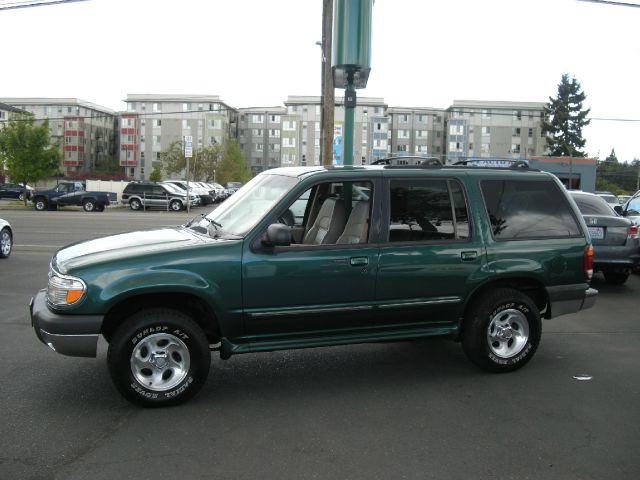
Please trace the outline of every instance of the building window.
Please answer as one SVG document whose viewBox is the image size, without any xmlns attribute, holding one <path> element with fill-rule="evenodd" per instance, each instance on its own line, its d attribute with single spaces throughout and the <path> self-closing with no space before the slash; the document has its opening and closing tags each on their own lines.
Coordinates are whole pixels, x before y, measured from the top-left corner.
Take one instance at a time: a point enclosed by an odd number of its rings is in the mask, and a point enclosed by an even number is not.
<svg viewBox="0 0 640 480">
<path fill-rule="evenodd" d="M 519 121 L 521 120 L 521 111 L 519 110 L 514 110 L 513 113 L 513 119 Z"/>
<path fill-rule="evenodd" d="M 521 133 L 521 129 L 519 128 L 512 128 L 512 137 L 520 137 Z"/>
<path fill-rule="evenodd" d="M 449 126 L 449 135 L 463 135 L 464 133 L 464 126 L 460 124 L 454 124 Z"/>
<path fill-rule="evenodd" d="M 519 154 L 520 152 L 520 144 L 516 143 L 515 143 L 511 145 L 511 153 L 515 153 Z"/>
<path fill-rule="evenodd" d="M 273 123 L 280 123 L 280 116 L 278 115 L 270 115 L 270 122 Z"/>
<path fill-rule="evenodd" d="M 252 115 L 252 123 L 262 123 L 264 122 L 264 118 L 263 115 Z"/>
<path fill-rule="evenodd" d="M 295 131 L 296 129 L 296 121 L 288 120 L 290 121 L 285 121 L 283 124 L 283 130 L 290 131 Z"/>
<path fill-rule="evenodd" d="M 399 130 L 398 133 L 398 138 L 406 139 L 410 138 L 409 130 Z"/>
<path fill-rule="evenodd" d="M 491 117 L 491 111 L 487 109 L 483 109 L 482 112 L 482 118 L 485 119 L 490 119 Z"/>
<path fill-rule="evenodd" d="M 462 146 L 461 142 L 449 142 L 449 152 L 456 153 L 462 152 Z"/>
<path fill-rule="evenodd" d="M 162 122 L 161 119 L 154 119 L 153 122 L 153 127 L 160 127 L 162 126 Z"/>
<path fill-rule="evenodd" d="M 280 138 L 280 130 L 278 129 L 270 129 L 269 132 L 269 137 L 272 138 Z"/>
<path fill-rule="evenodd" d="M 161 104 L 157 103 L 153 103 L 153 112 L 160 112 L 161 110 Z"/>
<path fill-rule="evenodd" d="M 533 128 L 529 128 L 528 131 L 528 137 L 532 138 L 533 136 Z"/>
<path fill-rule="evenodd" d="M 183 112 L 187 112 L 191 110 L 191 104 L 189 103 L 183 103 Z"/>
<path fill-rule="evenodd" d="M 397 151 L 400 152 L 407 152 L 407 145 L 397 145 Z"/>
<path fill-rule="evenodd" d="M 407 114 L 402 114 L 404 115 L 400 115 L 399 118 L 400 123 L 408 123 L 409 119 L 409 115 Z"/>
<path fill-rule="evenodd" d="M 486 126 L 482 127 L 482 135 L 485 136 L 489 136 L 490 134 L 490 127 Z"/>
<path fill-rule="evenodd" d="M 184 119 L 182 121 L 182 128 L 185 129 L 190 129 L 190 125 L 188 120 Z"/>
<path fill-rule="evenodd" d="M 252 135 L 255 136 L 262 137 L 263 135 L 263 130 L 261 129 L 253 129 L 252 131 Z"/>
</svg>

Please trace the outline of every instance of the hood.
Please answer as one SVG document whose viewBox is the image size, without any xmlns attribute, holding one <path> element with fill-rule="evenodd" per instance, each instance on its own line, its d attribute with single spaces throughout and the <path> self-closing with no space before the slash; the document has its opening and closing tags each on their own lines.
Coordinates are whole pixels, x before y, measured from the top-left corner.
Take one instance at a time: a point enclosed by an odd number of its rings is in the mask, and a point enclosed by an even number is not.
<svg viewBox="0 0 640 480">
<path fill-rule="evenodd" d="M 70 270 L 101 262 L 145 255 L 172 251 L 190 246 L 219 241 L 197 235 L 184 228 L 176 227 L 133 232 L 114 235 L 86 241 L 64 247 L 57 252 L 53 261 L 61 273 L 66 273 Z"/>
</svg>

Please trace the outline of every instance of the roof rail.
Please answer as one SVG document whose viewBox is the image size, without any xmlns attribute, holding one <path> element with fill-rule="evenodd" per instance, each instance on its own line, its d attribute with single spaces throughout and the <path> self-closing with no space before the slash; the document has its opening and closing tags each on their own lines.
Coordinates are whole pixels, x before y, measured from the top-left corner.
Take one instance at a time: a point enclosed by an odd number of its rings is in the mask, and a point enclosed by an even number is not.
<svg viewBox="0 0 640 480">
<path fill-rule="evenodd" d="M 457 166 L 463 166 L 477 164 L 485 164 L 486 167 L 491 168 L 500 168 L 523 169 L 530 169 L 529 165 L 526 161 L 522 160 L 509 159 L 495 158 L 480 158 L 478 159 L 473 159 L 461 160 L 452 164 L 452 165 Z M 508 162 L 509 166 L 501 166 L 496 164 L 507 164 Z"/>
<path fill-rule="evenodd" d="M 437 157 L 429 157 L 408 155 L 406 156 L 401 156 L 389 157 L 377 160 L 371 163 L 371 165 L 405 166 L 443 166 L 443 164 Z"/>
</svg>

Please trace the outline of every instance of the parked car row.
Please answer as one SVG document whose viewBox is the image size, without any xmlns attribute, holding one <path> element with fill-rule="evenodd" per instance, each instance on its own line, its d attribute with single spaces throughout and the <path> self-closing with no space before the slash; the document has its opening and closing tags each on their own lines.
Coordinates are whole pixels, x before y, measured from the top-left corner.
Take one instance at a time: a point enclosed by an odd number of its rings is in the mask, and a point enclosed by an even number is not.
<svg viewBox="0 0 640 480">
<path fill-rule="evenodd" d="M 122 203 L 129 206 L 132 210 L 138 210 L 150 208 L 161 208 L 174 211 L 179 211 L 187 208 L 187 197 L 190 207 L 203 205 L 204 206 L 223 201 L 231 194 L 227 189 L 216 183 L 194 182 L 188 182 L 181 180 L 168 180 L 159 183 L 147 182 L 131 182 L 125 188 L 122 195 Z"/>
</svg>

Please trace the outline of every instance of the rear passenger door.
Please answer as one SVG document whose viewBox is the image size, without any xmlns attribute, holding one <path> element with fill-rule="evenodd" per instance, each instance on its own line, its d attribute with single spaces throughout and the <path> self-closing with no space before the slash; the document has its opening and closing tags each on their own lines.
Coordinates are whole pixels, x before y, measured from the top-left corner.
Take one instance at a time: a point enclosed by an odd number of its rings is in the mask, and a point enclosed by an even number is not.
<svg viewBox="0 0 640 480">
<path fill-rule="evenodd" d="M 422 176 L 418 178 L 389 178 L 385 189 L 388 193 L 384 207 L 381 233 L 382 237 L 376 295 L 378 310 L 376 321 L 379 325 L 422 328 L 427 325 L 431 327 L 450 327 L 462 312 L 463 300 L 474 285 L 474 280 L 483 277 L 482 269 L 486 262 L 483 245 L 470 219 L 470 212 L 466 193 L 461 182 L 453 178 L 429 177 Z"/>
</svg>

